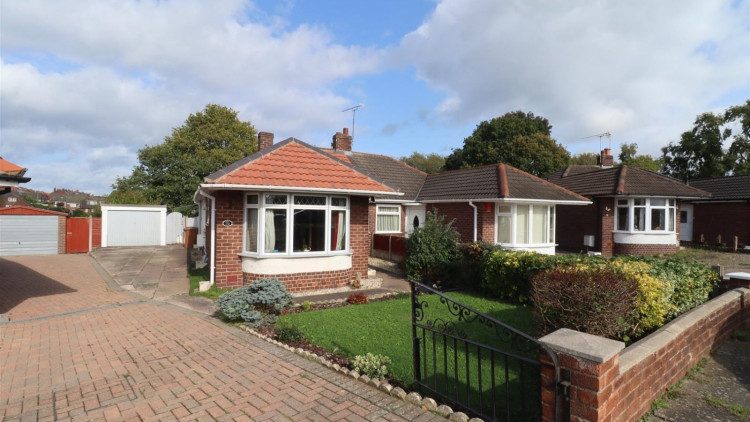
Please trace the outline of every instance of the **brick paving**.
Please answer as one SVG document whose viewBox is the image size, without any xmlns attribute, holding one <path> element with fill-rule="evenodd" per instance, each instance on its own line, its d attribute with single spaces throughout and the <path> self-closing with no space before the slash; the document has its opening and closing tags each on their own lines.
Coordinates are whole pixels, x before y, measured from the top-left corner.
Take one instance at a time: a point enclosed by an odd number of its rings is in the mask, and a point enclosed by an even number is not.
<svg viewBox="0 0 750 422">
<path fill-rule="evenodd" d="M 4 298 L 2 303 L 11 321 L 0 325 L 0 420 L 212 420 L 299 421 L 446 420 L 396 398 L 215 320 L 156 301 L 138 301 L 136 297 L 109 289 L 85 255 L 62 255 L 0 259 L 0 295 L 20 296 L 23 300 Z M 29 287 L 38 283 L 48 287 L 45 295 L 32 295 Z"/>
</svg>

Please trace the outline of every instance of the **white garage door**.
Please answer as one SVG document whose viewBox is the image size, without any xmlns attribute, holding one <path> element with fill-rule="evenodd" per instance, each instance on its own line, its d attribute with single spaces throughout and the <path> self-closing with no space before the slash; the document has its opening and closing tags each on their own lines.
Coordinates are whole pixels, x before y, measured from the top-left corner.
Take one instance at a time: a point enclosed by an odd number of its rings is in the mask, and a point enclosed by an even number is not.
<svg viewBox="0 0 750 422">
<path fill-rule="evenodd" d="M 54 254 L 58 254 L 58 216 L 22 215 L 0 215 L 0 256 Z"/>
<path fill-rule="evenodd" d="M 142 210 L 108 210 L 107 233 L 107 246 L 156 246 L 160 245 L 161 235 L 161 213 L 158 211 Z"/>
</svg>

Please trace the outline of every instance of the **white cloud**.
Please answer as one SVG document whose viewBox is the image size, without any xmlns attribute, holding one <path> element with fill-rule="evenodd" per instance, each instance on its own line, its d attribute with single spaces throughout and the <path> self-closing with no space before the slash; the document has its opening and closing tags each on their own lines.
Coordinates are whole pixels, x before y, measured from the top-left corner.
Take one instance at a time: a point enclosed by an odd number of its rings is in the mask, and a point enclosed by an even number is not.
<svg viewBox="0 0 750 422">
<path fill-rule="evenodd" d="M 355 75 L 377 71 L 382 55 L 377 51 L 333 43 L 330 34 L 322 27 L 303 25 L 291 29 L 277 18 L 265 16 L 253 5 L 237 0 L 209 2 L 195 0 L 99 2 L 59 1 L 12 1 L 2 2 L 2 49 L 0 98 L 3 153 L 14 155 L 21 164 L 30 166 L 44 155 L 59 151 L 83 159 L 93 149 L 104 147 L 125 148 L 133 158 L 138 147 L 158 143 L 189 115 L 210 103 L 225 104 L 240 112 L 240 118 L 251 121 L 260 130 L 283 130 L 282 136 L 299 136 L 339 126 L 340 110 L 350 101 L 334 92 L 337 82 Z M 58 166 L 43 169 L 59 181 L 67 170 Z M 101 157 L 87 164 L 95 172 L 108 161 Z M 110 185 L 116 173 L 101 172 Z M 29 172 L 34 185 L 44 177 Z M 86 190 L 86 181 L 79 180 L 75 186 Z"/>
<path fill-rule="evenodd" d="M 491 118 L 520 108 L 548 117 L 553 126 L 553 135 L 565 141 L 574 141 L 589 134 L 611 131 L 616 142 L 640 142 L 641 152 L 658 153 L 659 147 L 689 128 L 695 116 L 713 107 L 715 102 L 738 90 L 747 92 L 750 85 L 748 53 L 750 49 L 747 21 L 750 11 L 747 2 L 714 1 L 558 2 L 519 0 L 443 0 L 419 28 L 404 37 L 391 58 L 398 64 L 415 64 L 418 77 L 446 96 L 435 108 L 434 113 L 456 123 L 465 124 Z"/>
</svg>

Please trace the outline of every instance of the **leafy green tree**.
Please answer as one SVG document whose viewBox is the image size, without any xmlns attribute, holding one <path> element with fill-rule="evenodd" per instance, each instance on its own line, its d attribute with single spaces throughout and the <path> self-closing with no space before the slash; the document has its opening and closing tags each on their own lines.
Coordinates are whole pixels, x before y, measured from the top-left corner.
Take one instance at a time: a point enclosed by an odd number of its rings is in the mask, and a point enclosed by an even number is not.
<svg viewBox="0 0 750 422">
<path fill-rule="evenodd" d="M 724 118 L 727 123 L 732 122 L 739 121 L 740 127 L 740 132 L 733 137 L 733 141 L 728 150 L 726 156 L 726 166 L 731 169 L 733 174 L 737 175 L 744 174 L 750 174 L 750 99 L 743 104 L 731 107 L 725 112 Z"/>
<path fill-rule="evenodd" d="M 178 211 L 188 215 L 195 215 L 197 211 L 192 199 L 195 191 L 205 176 L 242 158 L 257 151 L 256 130 L 250 123 L 239 120 L 236 111 L 226 107 L 214 104 L 208 104 L 203 111 L 190 115 L 182 126 L 172 129 L 172 135 L 165 137 L 163 144 L 141 148 L 138 153 L 139 163 L 129 177 L 118 179 L 113 188 L 127 197 L 130 191 L 140 192 L 147 200 L 167 205 L 171 210 Z"/>
<path fill-rule="evenodd" d="M 506 163 L 538 176 L 543 176 L 568 164 L 570 160 L 570 153 L 555 140 L 550 137 L 552 127 L 546 118 L 535 116 L 532 112 L 514 111 L 493 119 L 479 123 L 471 136 L 467 137 L 462 148 L 456 149 L 447 157 L 445 166 L 448 170 L 498 163 Z"/>
<path fill-rule="evenodd" d="M 621 151 L 618 157 L 620 165 L 624 165 L 641 168 L 655 172 L 659 171 L 662 165 L 661 159 L 655 159 L 649 155 L 637 155 L 637 149 L 638 147 L 636 143 L 631 143 L 629 144 L 625 143 L 620 145 Z"/>
<path fill-rule="evenodd" d="M 411 166 L 421 170 L 427 173 L 436 173 L 442 170 L 445 164 L 445 157 L 435 153 L 431 153 L 427 155 L 415 151 L 409 156 L 400 157 L 400 161 L 401 161 Z"/>
<path fill-rule="evenodd" d="M 573 165 L 599 165 L 599 154 L 593 153 L 580 153 L 571 157 L 570 164 Z"/>
<path fill-rule="evenodd" d="M 727 170 L 722 144 L 731 134 L 731 130 L 723 127 L 725 121 L 723 117 L 710 112 L 699 115 L 696 119 L 692 130 L 683 133 L 678 144 L 671 142 L 666 146 L 662 148 L 663 173 L 679 179 L 691 179 L 724 176 Z"/>
</svg>

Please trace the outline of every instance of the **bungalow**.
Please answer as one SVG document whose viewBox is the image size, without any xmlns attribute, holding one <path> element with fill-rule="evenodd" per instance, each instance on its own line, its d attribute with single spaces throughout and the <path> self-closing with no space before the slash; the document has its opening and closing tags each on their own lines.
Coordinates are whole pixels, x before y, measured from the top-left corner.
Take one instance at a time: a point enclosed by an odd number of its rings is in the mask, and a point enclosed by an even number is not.
<svg viewBox="0 0 750 422">
<path fill-rule="evenodd" d="M 691 186 L 711 193 L 711 198 L 685 203 L 680 213 L 681 229 L 681 240 L 689 242 L 700 242 L 702 238 L 704 242 L 712 244 L 720 242 L 731 245 L 734 237 L 738 236 L 738 244 L 750 245 L 750 175 L 729 176 L 695 180 L 688 182 Z"/>
<path fill-rule="evenodd" d="M 499 164 L 429 175 L 388 157 L 351 151 L 352 139 L 345 130 L 334 135 L 331 149 L 318 148 L 291 137 L 274 145 L 272 133 L 260 132 L 258 152 L 234 163 L 206 177 L 194 196 L 201 209 L 200 231 L 205 237 L 205 246 L 211 269 L 211 282 L 222 288 L 238 287 L 263 277 L 276 277 L 292 292 L 347 286 L 357 276 L 366 274 L 374 234 L 407 235 L 423 221 L 427 206 L 454 220 L 462 240 L 495 242 L 510 248 L 554 253 L 555 205 L 585 205 L 590 203 L 586 198 L 507 165 Z"/>
<path fill-rule="evenodd" d="M 26 183 L 32 180 L 28 177 L 24 177 L 27 169 L 5 160 L 0 156 L 0 194 L 10 192 L 11 188 L 17 186 L 21 183 Z"/>
<path fill-rule="evenodd" d="M 608 148 L 601 152 L 601 166 L 568 166 L 548 176 L 550 181 L 593 200 L 594 207 L 576 208 L 562 206 L 558 208 L 557 240 L 561 249 L 579 251 L 585 248 L 609 256 L 615 254 L 636 255 L 673 253 L 679 249 L 680 227 L 677 223 L 681 201 L 710 198 L 710 193 L 687 185 L 675 179 L 643 169 L 626 166 L 613 166 L 613 158 Z"/>
</svg>

